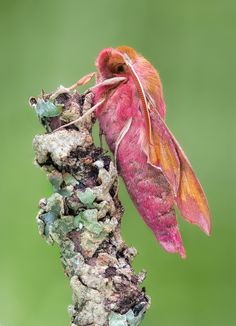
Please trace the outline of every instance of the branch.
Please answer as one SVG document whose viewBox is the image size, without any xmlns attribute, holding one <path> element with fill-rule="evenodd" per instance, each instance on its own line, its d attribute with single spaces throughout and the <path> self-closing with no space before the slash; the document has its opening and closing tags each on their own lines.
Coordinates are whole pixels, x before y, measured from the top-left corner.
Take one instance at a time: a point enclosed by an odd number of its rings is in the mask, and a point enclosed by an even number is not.
<svg viewBox="0 0 236 326">
<path fill-rule="evenodd" d="M 61 87 L 53 94 L 42 94 L 39 98 L 30 97 L 30 104 L 35 110 L 47 133 L 35 136 L 33 146 L 36 156 L 36 162 L 46 174 L 52 186 L 53 193 L 49 198 L 40 200 L 40 210 L 37 216 L 37 221 L 40 235 L 50 244 L 56 243 L 60 247 L 61 259 L 65 273 L 70 280 L 70 284 L 73 294 L 73 305 L 69 306 L 69 311 L 71 318 L 71 326 L 99 325 L 122 326 L 129 325 L 134 326 L 139 325 L 150 304 L 150 300 L 145 294 L 145 290 L 138 287 L 146 276 L 143 271 L 136 276 L 130 264 L 136 254 L 136 249 L 127 247 L 120 234 L 120 225 L 123 208 L 117 197 L 117 172 L 109 156 L 105 155 L 101 148 L 95 147 L 91 133 L 95 119 L 93 115 L 88 115 L 81 121 L 58 131 L 53 131 L 66 123 L 76 120 L 92 107 L 93 101 L 93 93 L 80 95 L 76 92 L 72 93 Z"/>
</svg>

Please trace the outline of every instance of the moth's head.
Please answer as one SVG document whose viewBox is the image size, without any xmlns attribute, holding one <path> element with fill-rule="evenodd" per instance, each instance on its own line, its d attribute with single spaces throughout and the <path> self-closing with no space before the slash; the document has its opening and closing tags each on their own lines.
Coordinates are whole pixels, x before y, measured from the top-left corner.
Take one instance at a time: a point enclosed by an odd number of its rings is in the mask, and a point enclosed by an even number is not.
<svg viewBox="0 0 236 326">
<path fill-rule="evenodd" d="M 110 78 L 117 77 L 127 77 L 130 73 L 130 71 L 125 61 L 125 55 L 127 55 L 132 62 L 134 64 L 138 57 L 138 55 L 135 50 L 129 47 L 125 46 L 121 46 L 114 49 L 115 48 L 107 48 L 101 51 L 96 60 L 96 66 L 98 70 L 98 79 L 99 81 Z"/>
</svg>

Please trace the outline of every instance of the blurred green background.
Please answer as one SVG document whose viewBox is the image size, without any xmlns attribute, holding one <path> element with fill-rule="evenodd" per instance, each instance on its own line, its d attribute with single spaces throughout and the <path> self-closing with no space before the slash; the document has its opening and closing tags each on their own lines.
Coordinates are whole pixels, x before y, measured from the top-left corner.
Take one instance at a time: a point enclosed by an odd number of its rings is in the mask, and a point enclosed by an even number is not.
<svg viewBox="0 0 236 326">
<path fill-rule="evenodd" d="M 153 301 L 142 325 L 185 326 L 236 325 L 235 299 L 236 281 L 235 188 L 236 184 L 235 169 L 236 162 L 235 141 L 236 110 L 235 105 L 236 45 L 235 41 L 236 23 L 236 2 L 228 0 L 129 1 L 121 0 L 114 1 L 46 0 L 37 1 L 27 0 L 0 0 L 0 31 L 1 121 L 0 132 L 1 160 L 0 275 L 0 326 L 54 325 L 63 326 L 70 324 L 66 308 L 72 300 L 68 280 L 64 277 L 57 248 L 48 246 L 38 235 L 35 219 L 39 198 L 50 195 L 51 190 L 44 173 L 32 165 L 34 155 L 31 145 L 34 135 L 43 131 L 34 114 L 28 107 L 27 102 L 29 95 L 38 95 L 41 89 L 52 90 L 60 84 L 68 86 L 75 82 L 78 78 L 94 69 L 94 61 L 101 48 L 126 44 L 134 47 L 153 63 L 161 74 L 167 106 L 167 123 L 185 149 L 203 185 L 209 200 L 213 218 L 213 233 L 209 239 L 199 229 L 179 220 L 188 259 L 182 260 L 176 255 L 169 255 L 162 250 L 135 210 L 123 186 L 120 196 L 126 210 L 122 225 L 123 235 L 129 245 L 135 245 L 139 252 L 134 264 L 136 270 L 146 269 L 148 273 L 145 285 Z"/>
</svg>

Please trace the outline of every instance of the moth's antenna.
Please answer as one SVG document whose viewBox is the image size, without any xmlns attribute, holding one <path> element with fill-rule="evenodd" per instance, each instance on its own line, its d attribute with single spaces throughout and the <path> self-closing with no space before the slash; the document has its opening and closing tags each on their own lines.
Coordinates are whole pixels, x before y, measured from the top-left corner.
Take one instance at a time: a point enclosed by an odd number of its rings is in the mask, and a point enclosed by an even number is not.
<svg viewBox="0 0 236 326">
<path fill-rule="evenodd" d="M 126 64 L 129 68 L 136 84 L 137 89 L 142 103 L 143 105 L 145 115 L 146 123 L 148 130 L 148 138 L 150 145 L 152 142 L 152 134 L 150 116 L 148 106 L 148 104 L 144 89 L 139 77 L 134 68 L 131 60 L 129 56 L 125 53 L 124 53 L 123 57 Z"/>
</svg>

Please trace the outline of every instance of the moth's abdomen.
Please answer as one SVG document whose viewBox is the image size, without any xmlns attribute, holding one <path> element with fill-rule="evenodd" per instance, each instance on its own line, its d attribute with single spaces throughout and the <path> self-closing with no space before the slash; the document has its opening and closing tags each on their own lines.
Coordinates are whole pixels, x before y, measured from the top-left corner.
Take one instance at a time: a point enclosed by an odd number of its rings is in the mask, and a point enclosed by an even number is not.
<svg viewBox="0 0 236 326">
<path fill-rule="evenodd" d="M 177 252 L 183 257 L 185 256 L 185 251 L 182 242 L 176 219 L 174 208 L 174 196 L 167 181 L 162 172 L 148 163 L 146 154 L 142 151 L 137 132 L 137 127 L 134 122 L 129 131 L 122 141 L 119 147 L 117 156 L 119 172 L 125 183 L 130 196 L 147 225 L 151 228 L 157 239 L 165 250 L 172 253 Z"/>
</svg>

